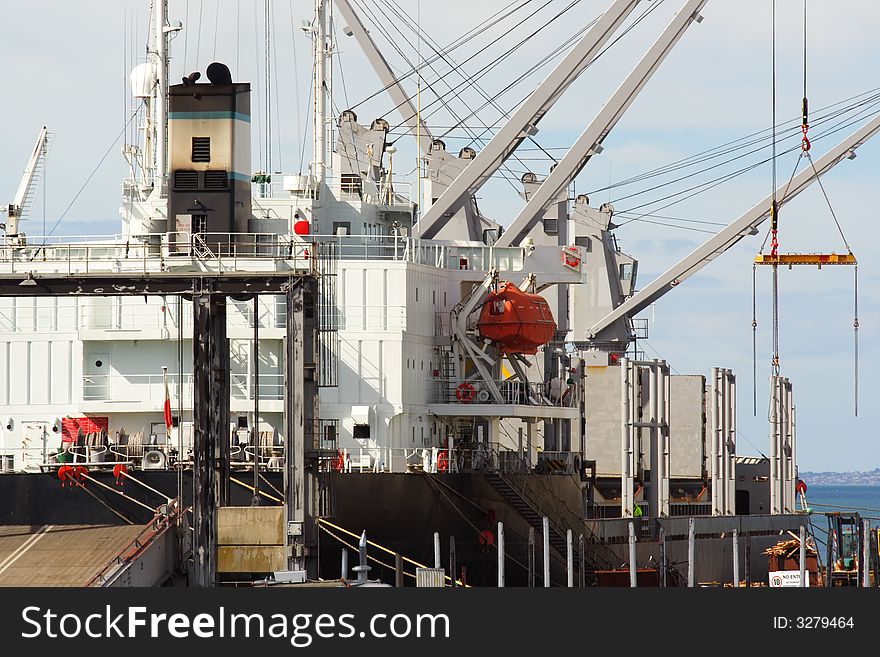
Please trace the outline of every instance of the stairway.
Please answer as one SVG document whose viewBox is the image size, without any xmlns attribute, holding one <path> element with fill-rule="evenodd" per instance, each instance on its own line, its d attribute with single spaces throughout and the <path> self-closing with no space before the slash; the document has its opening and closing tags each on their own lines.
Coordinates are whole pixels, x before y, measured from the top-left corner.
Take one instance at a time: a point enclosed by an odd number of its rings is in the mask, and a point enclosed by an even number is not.
<svg viewBox="0 0 880 657">
<path fill-rule="evenodd" d="M 511 507 L 516 510 L 539 535 L 543 532 L 543 517 L 523 494 L 518 491 L 501 475 L 497 473 L 487 473 L 484 477 Z M 595 552 L 595 545 L 587 544 L 585 548 L 585 579 L 588 585 L 594 581 L 594 571 L 610 567 Z M 565 561 L 567 552 L 566 531 L 560 529 L 551 521 L 549 525 L 549 543 L 563 561 Z M 576 536 L 573 552 L 575 573 L 580 566 L 578 546 Z M 589 537 L 585 533 L 585 539 Z"/>
</svg>

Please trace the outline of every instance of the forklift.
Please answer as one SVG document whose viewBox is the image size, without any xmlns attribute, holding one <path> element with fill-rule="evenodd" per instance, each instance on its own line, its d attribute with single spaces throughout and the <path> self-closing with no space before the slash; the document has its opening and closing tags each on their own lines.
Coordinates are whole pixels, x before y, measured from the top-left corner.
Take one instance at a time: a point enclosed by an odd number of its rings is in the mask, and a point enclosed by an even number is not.
<svg viewBox="0 0 880 657">
<path fill-rule="evenodd" d="M 870 567 L 870 564 L 864 564 L 861 558 L 862 548 L 864 544 L 864 526 L 858 513 L 831 512 L 826 514 L 828 521 L 826 575 L 825 584 L 828 587 L 837 586 L 860 586 L 863 580 L 864 567 Z"/>
</svg>

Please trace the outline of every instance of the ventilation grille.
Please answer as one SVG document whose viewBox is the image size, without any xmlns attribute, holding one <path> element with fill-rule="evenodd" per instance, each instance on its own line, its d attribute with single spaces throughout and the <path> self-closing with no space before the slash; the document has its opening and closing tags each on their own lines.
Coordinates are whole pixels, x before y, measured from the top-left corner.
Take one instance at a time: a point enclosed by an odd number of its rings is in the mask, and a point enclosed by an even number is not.
<svg viewBox="0 0 880 657">
<path fill-rule="evenodd" d="M 210 162 L 210 137 L 192 137 L 192 162 Z"/>
<path fill-rule="evenodd" d="M 177 189 L 198 189 L 198 172 L 195 171 L 179 170 L 174 172 L 174 187 Z"/>
<path fill-rule="evenodd" d="M 204 187 L 207 189 L 228 189 L 228 175 L 226 171 L 222 170 L 210 170 L 205 172 Z"/>
</svg>

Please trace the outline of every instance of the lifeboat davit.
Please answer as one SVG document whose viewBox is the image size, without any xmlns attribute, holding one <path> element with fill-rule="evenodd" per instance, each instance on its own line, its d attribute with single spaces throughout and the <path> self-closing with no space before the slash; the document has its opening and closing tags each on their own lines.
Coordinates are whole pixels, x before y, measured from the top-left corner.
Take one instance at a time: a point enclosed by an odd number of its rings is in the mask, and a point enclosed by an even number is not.
<svg viewBox="0 0 880 657">
<path fill-rule="evenodd" d="M 482 307 L 477 325 L 480 336 L 498 343 L 504 353 L 536 354 L 539 347 L 552 340 L 556 329 L 556 324 L 547 301 L 541 296 L 524 292 L 511 282 L 500 282 Z"/>
</svg>

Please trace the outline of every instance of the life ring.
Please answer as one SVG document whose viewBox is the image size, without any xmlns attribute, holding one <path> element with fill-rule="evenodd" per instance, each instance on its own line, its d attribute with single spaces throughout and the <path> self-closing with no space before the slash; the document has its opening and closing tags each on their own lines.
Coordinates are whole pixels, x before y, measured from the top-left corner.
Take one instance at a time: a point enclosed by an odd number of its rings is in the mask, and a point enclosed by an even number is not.
<svg viewBox="0 0 880 657">
<path fill-rule="evenodd" d="M 473 385 L 468 382 L 462 382 L 456 387 L 455 395 L 457 400 L 462 403 L 468 403 L 474 400 L 476 393 Z"/>
<path fill-rule="evenodd" d="M 447 471 L 449 464 L 448 455 L 446 450 L 442 450 L 438 452 L 437 461 L 437 469 L 439 472 L 443 472 Z"/>
<path fill-rule="evenodd" d="M 345 464 L 344 455 L 342 450 L 337 450 L 337 455 L 333 462 L 333 469 L 337 472 L 342 472 Z"/>
<path fill-rule="evenodd" d="M 798 479 L 795 486 L 795 489 L 798 494 L 806 494 L 807 490 L 807 484 L 802 480 Z"/>
<path fill-rule="evenodd" d="M 495 539 L 494 535 L 492 531 L 488 529 L 485 529 L 480 532 L 479 537 L 479 541 L 480 545 L 486 546 L 490 546 L 494 544 Z"/>
</svg>

